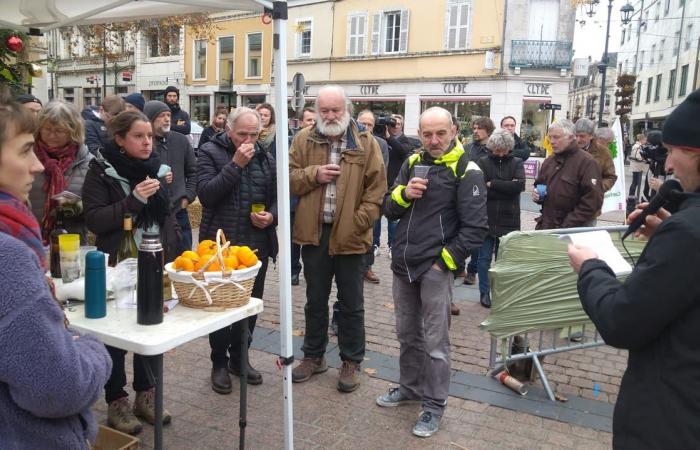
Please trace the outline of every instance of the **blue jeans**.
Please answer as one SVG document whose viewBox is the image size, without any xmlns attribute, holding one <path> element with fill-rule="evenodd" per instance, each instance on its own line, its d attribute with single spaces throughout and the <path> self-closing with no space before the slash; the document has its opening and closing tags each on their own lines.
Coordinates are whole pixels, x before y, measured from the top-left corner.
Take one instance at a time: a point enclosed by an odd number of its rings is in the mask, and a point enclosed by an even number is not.
<svg viewBox="0 0 700 450">
<path fill-rule="evenodd" d="M 472 274 L 476 274 L 478 271 L 477 263 L 478 261 L 480 250 L 479 248 L 472 250 L 470 254 L 470 258 L 469 262 L 467 266 L 467 272 Z"/>
<path fill-rule="evenodd" d="M 373 232 L 373 246 L 378 248 L 379 246 L 380 248 L 381 227 L 381 217 L 376 221 L 375 222 Z"/>
<path fill-rule="evenodd" d="M 186 208 L 178 210 L 175 216 L 178 223 L 181 229 L 182 233 L 182 241 L 178 253 L 181 253 L 186 250 L 192 250 L 192 232 L 188 213 Z"/>
<path fill-rule="evenodd" d="M 494 252 L 495 252 L 497 258 L 499 243 L 499 238 L 489 235 L 487 235 L 479 251 L 477 267 L 478 265 L 478 270 L 479 290 L 481 294 L 490 293 L 490 288 L 488 274 Z"/>
<path fill-rule="evenodd" d="M 398 225 L 398 221 L 393 221 L 389 220 L 387 228 L 388 232 L 388 236 L 387 240 L 388 246 L 389 248 L 393 247 L 393 244 L 395 239 L 396 229 Z"/>
</svg>

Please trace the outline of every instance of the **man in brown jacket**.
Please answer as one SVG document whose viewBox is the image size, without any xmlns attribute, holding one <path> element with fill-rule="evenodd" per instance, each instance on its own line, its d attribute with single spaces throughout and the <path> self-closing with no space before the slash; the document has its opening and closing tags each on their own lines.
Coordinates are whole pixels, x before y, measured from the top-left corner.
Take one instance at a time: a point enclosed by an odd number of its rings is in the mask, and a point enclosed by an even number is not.
<svg viewBox="0 0 700 450">
<path fill-rule="evenodd" d="M 380 210 L 387 187 L 384 165 L 379 147 L 370 130 L 360 132 L 348 111 L 350 103 L 343 89 L 338 86 L 324 86 L 319 91 L 316 101 L 317 119 L 315 125 L 301 130 L 294 138 L 290 152 L 290 191 L 299 198 L 295 216 L 293 241 L 301 245 L 304 276 L 307 283 L 305 313 L 306 329 L 302 349 L 305 359 L 292 371 L 293 382 L 305 382 L 313 375 L 328 370 L 324 356 L 328 340 L 328 302 L 332 281 L 335 276 L 340 309 L 338 319 L 338 341 L 342 363 L 337 389 L 343 392 L 351 392 L 359 387 L 360 365 L 364 358 L 365 344 L 362 258 L 372 244 L 373 223 L 380 217 Z"/>
<path fill-rule="evenodd" d="M 595 139 L 596 135 L 596 127 L 594 121 L 584 118 L 580 118 L 575 124 L 576 140 L 579 148 L 589 153 L 594 158 L 600 169 L 602 177 L 600 182 L 603 193 L 610 190 L 616 182 L 617 178 L 613 161 L 607 145 L 602 145 Z"/>
<path fill-rule="evenodd" d="M 536 219 L 536 229 L 549 229 L 591 226 L 603 202 L 603 194 L 600 181 L 601 175 L 600 170 L 592 156 L 579 148 L 575 139 L 574 124 L 568 120 L 558 120 L 549 126 L 548 135 L 554 154 L 545 160 L 535 181 L 535 189 L 532 195 L 533 201 L 542 205 L 541 216 Z M 543 184 L 546 188 L 537 188 Z"/>
</svg>

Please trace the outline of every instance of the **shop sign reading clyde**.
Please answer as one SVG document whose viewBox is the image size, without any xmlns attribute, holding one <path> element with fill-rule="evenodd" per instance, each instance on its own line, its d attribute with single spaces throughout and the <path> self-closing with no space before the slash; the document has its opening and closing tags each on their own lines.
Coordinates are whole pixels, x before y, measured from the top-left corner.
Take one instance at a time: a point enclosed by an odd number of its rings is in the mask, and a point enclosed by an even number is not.
<svg viewBox="0 0 700 450">
<path fill-rule="evenodd" d="M 550 83 L 525 83 L 525 94 L 533 96 L 549 96 L 551 95 L 550 91 L 551 85 Z"/>
</svg>

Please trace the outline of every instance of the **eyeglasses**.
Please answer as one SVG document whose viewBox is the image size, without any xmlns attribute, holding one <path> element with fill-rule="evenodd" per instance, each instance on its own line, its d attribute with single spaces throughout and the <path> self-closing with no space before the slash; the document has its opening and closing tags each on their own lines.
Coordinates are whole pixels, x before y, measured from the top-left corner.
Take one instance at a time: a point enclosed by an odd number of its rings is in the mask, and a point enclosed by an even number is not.
<svg viewBox="0 0 700 450">
<path fill-rule="evenodd" d="M 42 127 L 41 132 L 43 134 L 57 136 L 64 136 L 69 134 L 69 130 L 68 130 L 64 128 L 56 128 Z"/>
</svg>

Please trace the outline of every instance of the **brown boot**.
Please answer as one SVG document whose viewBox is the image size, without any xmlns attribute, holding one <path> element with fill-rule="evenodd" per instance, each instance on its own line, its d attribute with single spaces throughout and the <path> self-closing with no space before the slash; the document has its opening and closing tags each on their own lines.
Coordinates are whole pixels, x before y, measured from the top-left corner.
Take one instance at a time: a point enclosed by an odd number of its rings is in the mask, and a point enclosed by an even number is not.
<svg viewBox="0 0 700 450">
<path fill-rule="evenodd" d="M 469 285 L 474 285 L 476 282 L 476 274 L 474 273 L 467 273 L 464 279 L 464 284 Z"/>
<path fill-rule="evenodd" d="M 313 358 L 307 357 L 302 359 L 302 362 L 297 367 L 292 370 L 292 381 L 296 383 L 304 382 L 310 379 L 312 375 L 318 374 L 327 371 L 328 368 L 324 357 L 318 358 Z"/>
<path fill-rule="evenodd" d="M 131 405 L 127 397 L 123 397 L 108 403 L 108 415 L 107 422 L 108 426 L 121 432 L 133 435 L 142 431 L 142 424 L 133 414 Z"/>
<path fill-rule="evenodd" d="M 339 391 L 347 393 L 352 392 L 358 388 L 360 384 L 360 364 L 352 361 L 343 361 L 340 372 L 337 388 Z"/>
<path fill-rule="evenodd" d="M 155 423 L 155 388 L 150 389 L 145 391 L 137 392 L 136 393 L 133 411 L 136 416 L 146 420 L 149 424 L 154 425 Z M 162 416 L 162 420 L 163 424 L 167 424 L 171 422 L 171 415 L 167 410 L 163 409 Z"/>
<path fill-rule="evenodd" d="M 451 302 L 450 309 L 451 315 L 455 315 L 456 316 L 460 314 L 460 310 L 459 307 L 456 306 L 454 302 Z"/>
<path fill-rule="evenodd" d="M 380 283 L 380 279 L 375 275 L 371 269 L 368 269 L 366 273 L 364 275 L 364 280 L 374 284 L 378 284 Z"/>
</svg>

